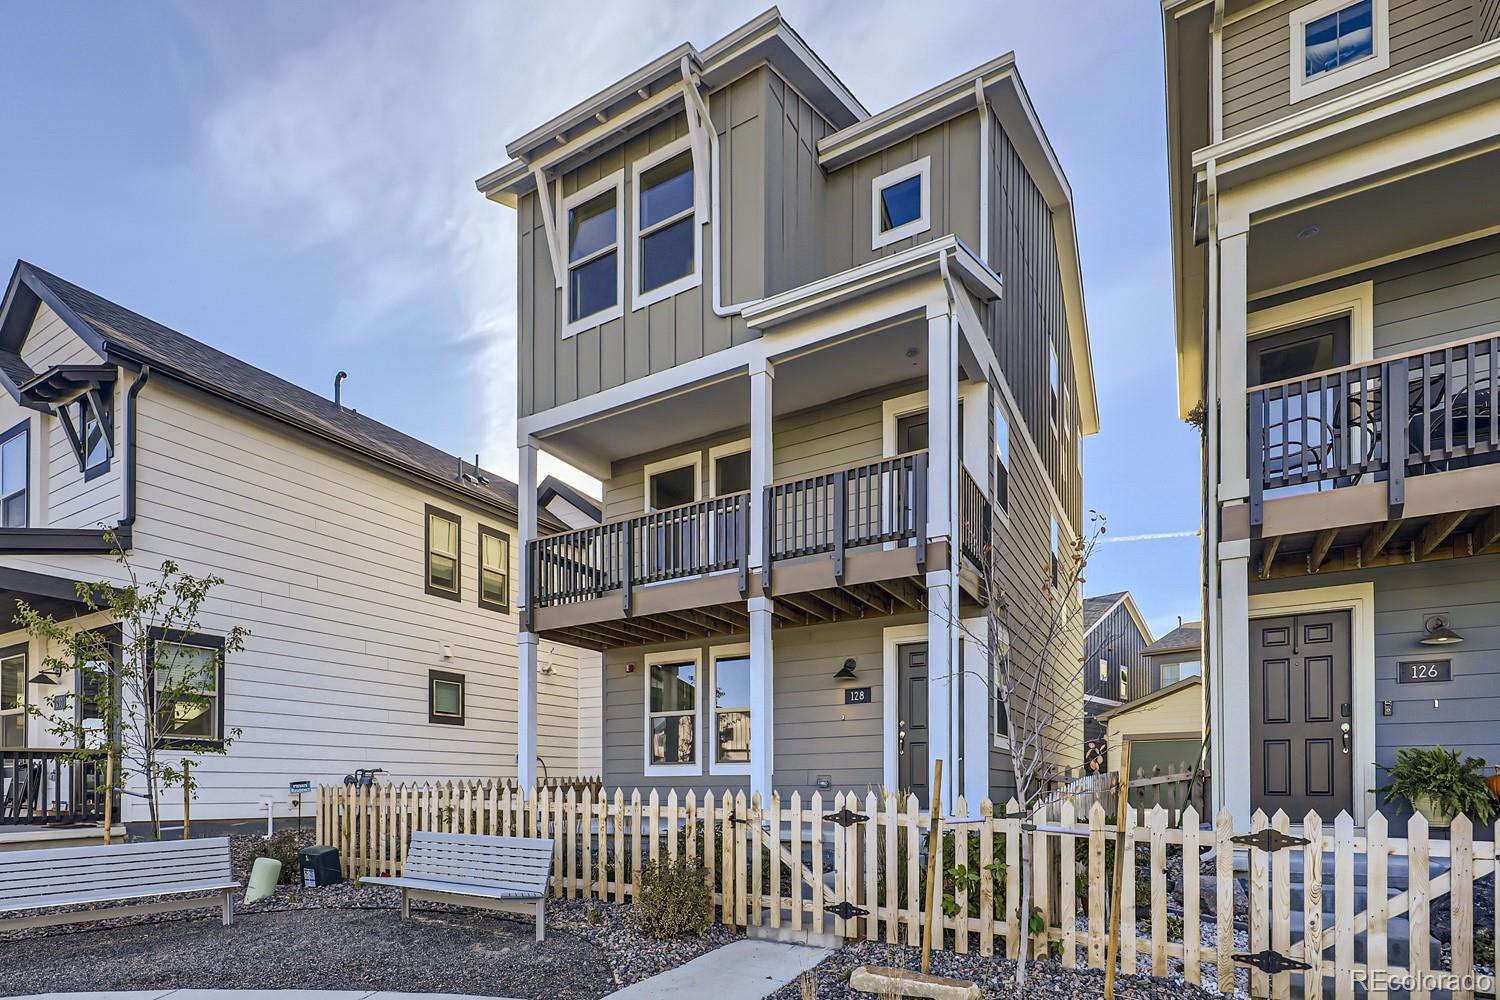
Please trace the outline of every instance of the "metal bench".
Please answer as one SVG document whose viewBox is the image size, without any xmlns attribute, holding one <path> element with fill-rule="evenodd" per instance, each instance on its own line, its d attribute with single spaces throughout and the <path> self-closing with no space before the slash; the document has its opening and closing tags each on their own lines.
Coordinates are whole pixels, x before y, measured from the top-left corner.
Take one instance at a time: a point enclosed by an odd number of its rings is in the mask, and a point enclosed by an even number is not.
<svg viewBox="0 0 1500 1000">
<path fill-rule="evenodd" d="M 410 899 L 451 903 L 476 908 L 525 913 L 534 911 L 536 940 L 544 940 L 545 899 L 552 866 L 553 841 L 545 838 L 502 837 L 417 831 L 412 834 L 402 877 L 362 877 L 362 883 L 394 886 L 402 890 L 402 920 L 410 918 Z"/>
<path fill-rule="evenodd" d="M 228 837 L 190 840 L 5 852 L 0 853 L 0 913 L 129 901 L 161 896 L 182 897 L 188 894 L 215 893 L 222 895 L 222 922 L 226 927 L 233 923 L 233 892 L 241 886 L 231 875 Z M 30 915 L 0 919 L 0 931 L 202 907 L 211 902 L 202 898 L 170 898 L 129 905 Z"/>
</svg>

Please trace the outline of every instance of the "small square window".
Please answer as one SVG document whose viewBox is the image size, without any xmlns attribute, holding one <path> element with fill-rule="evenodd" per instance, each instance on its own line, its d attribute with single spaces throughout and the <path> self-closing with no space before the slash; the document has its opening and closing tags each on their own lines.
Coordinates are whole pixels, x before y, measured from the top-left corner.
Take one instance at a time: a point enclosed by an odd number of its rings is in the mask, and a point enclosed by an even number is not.
<svg viewBox="0 0 1500 1000">
<path fill-rule="evenodd" d="M 1292 12 L 1290 19 L 1292 46 L 1290 65 L 1292 103 L 1336 88 L 1388 68 L 1390 61 L 1388 0 L 1319 0 Z"/>
<path fill-rule="evenodd" d="M 1107 682 L 1109 670 L 1108 659 L 1102 658 L 1098 660 L 1099 678 L 1100 682 Z"/>
<path fill-rule="evenodd" d="M 461 553 L 460 548 L 461 521 L 457 515 L 429 505 L 425 509 L 426 532 L 425 543 L 425 593 L 457 600 L 460 596 Z"/>
<path fill-rule="evenodd" d="M 463 674 L 432 670 L 429 674 L 429 723 L 453 725 L 465 725 L 465 678 Z"/>
<path fill-rule="evenodd" d="M 500 612 L 508 612 L 510 608 L 510 589 L 509 580 L 510 558 L 510 541 L 506 534 L 484 525 L 479 525 L 479 542 L 480 550 L 478 600 L 480 606 Z"/>
<path fill-rule="evenodd" d="M 872 248 L 877 249 L 931 230 L 930 157 L 924 157 L 877 176 L 872 183 L 871 212 Z"/>
</svg>

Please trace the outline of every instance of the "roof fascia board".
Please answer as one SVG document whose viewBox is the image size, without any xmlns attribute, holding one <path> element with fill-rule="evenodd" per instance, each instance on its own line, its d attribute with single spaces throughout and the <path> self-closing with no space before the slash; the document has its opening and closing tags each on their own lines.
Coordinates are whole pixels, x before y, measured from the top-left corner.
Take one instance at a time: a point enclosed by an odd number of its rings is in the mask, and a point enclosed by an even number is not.
<svg viewBox="0 0 1500 1000">
<path fill-rule="evenodd" d="M 1088 626 L 1085 631 L 1085 638 L 1097 628 L 1110 618 L 1113 614 L 1128 597 L 1128 592 L 1127 592 L 1109 606 L 1104 613 L 1099 616 L 1092 625 Z"/>
<path fill-rule="evenodd" d="M 1117 707 L 1097 715 L 1095 719 L 1102 721 L 1132 712 L 1176 693 L 1194 685 L 1201 684 L 1201 676 L 1194 675 L 1152 692 L 1137 699 L 1125 702 Z"/>
<path fill-rule="evenodd" d="M 796 87 L 802 96 L 835 127 L 843 127 L 868 119 L 870 113 L 796 31 L 772 9 L 766 15 L 706 48 L 700 55 L 701 75 L 714 89 L 742 75 L 746 68 L 765 61 Z"/>
<path fill-rule="evenodd" d="M 1127 590 L 1123 599 L 1130 614 L 1145 641 L 1145 645 L 1150 646 L 1155 640 L 1151 631 L 1134 599 L 1133 594 Z"/>
</svg>

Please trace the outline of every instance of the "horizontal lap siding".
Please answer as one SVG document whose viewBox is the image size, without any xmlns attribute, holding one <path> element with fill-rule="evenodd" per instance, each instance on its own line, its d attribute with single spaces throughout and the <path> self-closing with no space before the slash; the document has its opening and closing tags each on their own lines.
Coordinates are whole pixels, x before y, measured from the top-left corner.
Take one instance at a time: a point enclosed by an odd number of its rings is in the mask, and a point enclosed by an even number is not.
<svg viewBox="0 0 1500 1000">
<path fill-rule="evenodd" d="M 1494 0 L 1390 0 L 1390 68 L 1292 105 L 1290 84 L 1292 55 L 1290 15 L 1305 4 L 1298 2 L 1275 4 L 1227 24 L 1224 33 L 1224 70 L 1223 99 L 1224 133 L 1228 138 L 1386 78 L 1450 55 L 1494 36 L 1486 33 L 1485 16 L 1500 21 L 1500 14 L 1484 10 Z M 1499 23 L 1489 25 L 1489 32 L 1500 30 Z"/>
<path fill-rule="evenodd" d="M 879 788 L 883 779 L 882 629 L 923 619 L 907 616 L 775 631 L 773 640 L 775 700 L 775 786 L 784 796 L 796 791 L 811 795 L 818 775 L 827 775 L 835 790 Z M 655 649 L 712 648 L 708 643 L 661 645 L 605 653 L 604 778 L 606 786 L 672 788 L 682 791 L 749 787 L 745 775 L 712 775 L 704 764 L 696 775 L 646 775 L 644 770 L 646 672 L 643 655 Z M 844 705 L 842 692 L 845 686 L 870 686 L 873 700 L 865 705 Z M 833 681 L 833 674 L 851 656 L 857 662 L 858 680 L 852 684 Z M 712 740 L 710 718 L 704 717 L 702 730 L 708 743 Z M 744 636 L 722 639 L 723 646 L 746 641 Z"/>
<path fill-rule="evenodd" d="M 713 253 L 723 249 L 723 294 L 727 304 L 764 295 L 766 147 L 764 134 L 768 93 L 765 70 L 757 70 L 709 96 L 709 105 L 720 142 L 721 204 L 729 240 L 704 240 L 700 285 L 638 310 L 633 305 L 631 222 L 635 208 L 631 174 L 633 162 L 687 134 L 686 116 L 679 114 L 562 177 L 563 198 L 617 171 L 624 171 L 623 317 L 563 339 L 561 335 L 566 319 L 566 288 L 556 286 L 543 221 L 534 193 L 521 197 L 518 204 L 518 411 L 523 417 L 690 361 L 750 339 L 744 320 L 719 318 L 713 311 L 712 279 Z M 565 242 L 566 216 L 555 220 Z M 713 230 L 700 227 L 700 236 Z"/>
<path fill-rule="evenodd" d="M 147 572 L 169 557 L 193 575 L 215 574 L 226 579 L 207 607 L 203 631 L 221 634 L 238 624 L 251 630 L 245 651 L 228 657 L 225 725 L 245 730 L 226 758 L 207 758 L 198 773 L 203 789 L 196 810 L 206 817 L 256 816 L 260 792 L 284 796 L 288 780 L 338 781 L 357 767 L 384 767 L 389 781 L 515 775 L 517 616 L 481 609 L 476 605 L 478 524 L 499 528 L 511 537 L 513 605 L 519 553 L 513 524 L 389 476 L 155 381 L 141 395 L 139 519 L 132 564 Z M 543 642 L 539 722 L 541 754 L 552 774 L 575 771 L 579 734 L 579 658 L 594 655 Z M 462 602 L 452 602 L 423 593 L 423 508 L 428 502 L 461 515 Z M 427 670 L 450 670 L 466 676 L 466 725 L 459 727 L 427 723 Z M 107 559 L 95 559 L 86 577 L 111 579 L 117 572 Z"/>
<path fill-rule="evenodd" d="M 1252 303 L 1252 311 L 1366 281 L 1373 282 L 1374 314 L 1374 348 L 1377 356 L 1398 354 L 1459 340 L 1469 339 L 1500 332 L 1500 237 L 1489 237 L 1408 258 Z"/>
<path fill-rule="evenodd" d="M 1375 682 L 1377 762 L 1390 766 L 1398 749 L 1442 744 L 1492 761 L 1500 760 L 1500 556 L 1486 556 L 1335 574 L 1321 586 L 1373 581 L 1375 589 Z M 1402 685 L 1396 680 L 1400 661 L 1438 657 L 1452 661 L 1452 682 Z M 1425 614 L 1443 613 L 1465 641 L 1460 645 L 1439 650 L 1420 645 Z M 1251 593 L 1298 591 L 1294 580 L 1263 583 L 1251 579 Z M 1392 716 L 1384 717 L 1379 707 L 1386 699 L 1392 701 Z M 1356 678 L 1371 668 L 1368 664 L 1354 663 Z"/>
<path fill-rule="evenodd" d="M 38 420 L 32 419 L 32 486 L 42 492 L 32 503 L 32 523 L 55 527 L 92 527 L 101 522 L 116 524 L 122 515 L 120 464 L 122 460 L 124 387 L 117 381 L 114 394 L 113 436 L 116 452 L 108 472 L 86 481 L 60 420 L 45 421 L 51 425 L 45 435 L 37 434 Z M 67 364 L 100 364 L 103 360 L 68 327 L 47 304 L 41 304 L 21 353 L 24 361 L 39 374 L 52 367 Z M 8 428 L 33 411 L 22 408 L 6 397 L 16 416 L 5 419 L 2 428 Z M 38 473 L 43 473 L 45 484 L 37 482 Z"/>
</svg>

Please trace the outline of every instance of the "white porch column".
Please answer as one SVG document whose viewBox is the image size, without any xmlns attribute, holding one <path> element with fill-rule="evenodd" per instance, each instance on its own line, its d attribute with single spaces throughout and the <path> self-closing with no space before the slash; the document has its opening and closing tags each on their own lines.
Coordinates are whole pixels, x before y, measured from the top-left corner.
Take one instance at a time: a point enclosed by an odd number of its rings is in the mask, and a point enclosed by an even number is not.
<svg viewBox="0 0 1500 1000">
<path fill-rule="evenodd" d="M 1221 226 L 1219 245 L 1219 304 L 1218 355 L 1220 457 L 1218 502 L 1249 497 L 1247 462 L 1248 432 L 1247 423 L 1247 353 L 1248 337 L 1247 304 L 1248 232 L 1245 228 L 1229 235 L 1224 234 Z"/>
<path fill-rule="evenodd" d="M 929 442 L 927 496 L 927 540 L 950 542 L 950 566 L 957 557 L 954 553 L 958 464 L 957 403 L 957 354 L 958 318 L 954 313 L 928 308 L 928 410 Z M 959 698 L 958 599 L 955 575 L 950 568 L 929 569 L 926 574 L 928 596 L 928 716 L 929 758 L 944 760 L 943 788 L 932 790 L 934 807 L 952 814 L 961 760 L 957 706 Z"/>
<path fill-rule="evenodd" d="M 986 656 L 988 620 L 982 615 L 965 621 L 964 633 L 960 637 L 963 674 L 961 683 L 963 700 L 962 725 L 962 741 L 963 755 L 959 793 L 966 797 L 970 815 L 977 815 L 980 802 L 989 794 L 989 765 L 992 748 L 991 697 Z"/>
<path fill-rule="evenodd" d="M 751 721 L 751 750 L 750 793 L 760 793 L 763 802 L 768 802 L 774 786 L 774 666 L 771 599 L 768 592 L 748 597 L 751 684 L 750 697 Z M 762 580 L 766 579 L 764 572 L 770 561 L 770 553 L 764 550 L 766 517 L 767 487 L 773 480 L 773 411 L 774 367 L 762 358 L 750 367 L 750 478 L 751 500 L 750 547 L 751 567 L 762 569 Z"/>
<path fill-rule="evenodd" d="M 1218 642 L 1211 644 L 1211 690 L 1216 692 L 1212 699 L 1213 757 L 1212 781 L 1217 807 L 1230 809 L 1237 827 L 1249 824 L 1251 813 L 1251 786 L 1250 691 L 1248 582 L 1250 566 L 1250 542 L 1243 540 L 1220 543 L 1217 562 L 1220 584 Z"/>
<path fill-rule="evenodd" d="M 518 783 L 523 790 L 535 785 L 538 751 L 537 718 L 537 690 L 538 638 L 531 623 L 531 574 L 529 544 L 537 535 L 537 448 L 534 439 L 522 443 L 519 449 L 518 509 L 521 629 L 518 635 L 517 748 Z"/>
</svg>

